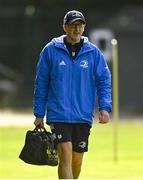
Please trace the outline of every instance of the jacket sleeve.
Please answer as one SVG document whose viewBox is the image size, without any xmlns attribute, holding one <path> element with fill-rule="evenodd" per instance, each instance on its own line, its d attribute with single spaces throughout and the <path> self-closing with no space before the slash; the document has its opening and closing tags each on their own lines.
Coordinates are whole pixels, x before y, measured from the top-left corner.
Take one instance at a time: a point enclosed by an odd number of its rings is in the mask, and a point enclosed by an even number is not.
<svg viewBox="0 0 143 180">
<path fill-rule="evenodd" d="M 104 110 L 108 111 L 109 112 L 113 111 L 112 110 L 112 106 L 111 89 L 112 89 L 111 86 L 111 74 L 107 64 L 103 55 L 99 50 L 97 53 L 97 61 L 95 69 L 96 73 L 95 71 L 95 82 L 97 90 L 98 101 L 99 111 Z"/>
<path fill-rule="evenodd" d="M 37 66 L 35 82 L 34 97 L 34 109 L 33 107 L 34 115 L 37 117 L 41 117 L 42 119 L 45 115 L 46 108 L 48 95 L 49 78 L 49 74 L 50 64 L 48 57 L 48 55 L 45 47 L 40 54 L 39 62 L 38 62 Z"/>
</svg>

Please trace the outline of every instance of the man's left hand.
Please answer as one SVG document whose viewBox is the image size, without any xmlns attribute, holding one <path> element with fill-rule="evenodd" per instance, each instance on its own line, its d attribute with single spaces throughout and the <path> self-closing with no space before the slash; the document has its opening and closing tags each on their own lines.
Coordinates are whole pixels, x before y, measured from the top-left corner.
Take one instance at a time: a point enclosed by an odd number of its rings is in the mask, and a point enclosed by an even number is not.
<svg viewBox="0 0 143 180">
<path fill-rule="evenodd" d="M 108 112 L 105 110 L 101 110 L 99 113 L 99 123 L 104 124 L 109 122 L 109 117 L 110 117 Z"/>
</svg>

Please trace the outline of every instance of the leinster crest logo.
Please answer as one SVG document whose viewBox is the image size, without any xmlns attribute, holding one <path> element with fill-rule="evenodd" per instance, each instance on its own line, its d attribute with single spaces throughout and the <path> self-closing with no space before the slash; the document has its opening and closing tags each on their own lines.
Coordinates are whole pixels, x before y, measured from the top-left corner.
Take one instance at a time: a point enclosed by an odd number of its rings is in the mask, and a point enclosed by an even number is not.
<svg viewBox="0 0 143 180">
<path fill-rule="evenodd" d="M 88 66 L 88 61 L 87 60 L 83 60 L 80 62 L 80 66 L 84 68 L 87 68 Z"/>
</svg>

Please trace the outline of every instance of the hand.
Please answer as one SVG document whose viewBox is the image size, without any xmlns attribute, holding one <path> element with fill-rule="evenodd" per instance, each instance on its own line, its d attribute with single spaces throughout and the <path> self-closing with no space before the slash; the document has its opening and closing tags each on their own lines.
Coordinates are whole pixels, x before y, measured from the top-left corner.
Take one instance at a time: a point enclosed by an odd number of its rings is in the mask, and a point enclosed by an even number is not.
<svg viewBox="0 0 143 180">
<path fill-rule="evenodd" d="M 34 122 L 35 126 L 37 127 L 38 126 L 40 128 L 44 128 L 44 123 L 43 118 L 39 118 L 37 116 Z"/>
<path fill-rule="evenodd" d="M 109 122 L 109 113 L 105 110 L 101 110 L 99 113 L 99 123 L 104 124 Z"/>
</svg>

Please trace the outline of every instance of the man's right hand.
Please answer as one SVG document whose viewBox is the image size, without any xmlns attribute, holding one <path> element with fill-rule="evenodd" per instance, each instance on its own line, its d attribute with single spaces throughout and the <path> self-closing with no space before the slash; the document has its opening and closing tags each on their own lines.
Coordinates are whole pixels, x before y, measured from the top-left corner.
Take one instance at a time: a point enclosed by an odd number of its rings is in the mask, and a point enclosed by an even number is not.
<svg viewBox="0 0 143 180">
<path fill-rule="evenodd" d="M 35 126 L 37 127 L 38 126 L 40 128 L 44 128 L 44 122 L 43 118 L 39 118 L 37 116 L 34 122 Z"/>
</svg>

